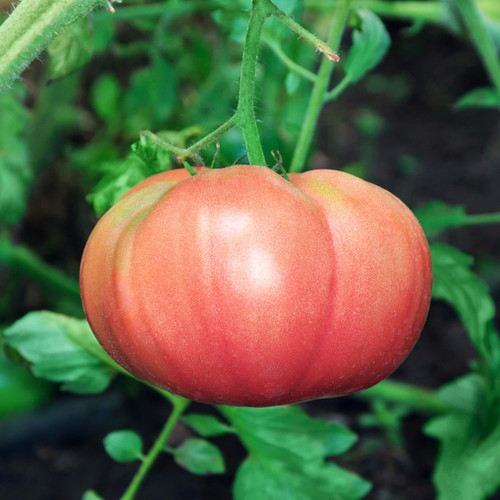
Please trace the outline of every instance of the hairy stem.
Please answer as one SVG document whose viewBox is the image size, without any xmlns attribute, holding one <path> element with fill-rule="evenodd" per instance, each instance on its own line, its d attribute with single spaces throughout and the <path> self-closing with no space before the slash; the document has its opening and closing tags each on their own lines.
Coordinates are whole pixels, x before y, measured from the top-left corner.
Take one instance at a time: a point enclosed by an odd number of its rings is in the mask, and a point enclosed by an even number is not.
<svg viewBox="0 0 500 500">
<path fill-rule="evenodd" d="M 270 12 L 293 31 L 313 45 L 328 58 L 331 62 L 339 62 L 339 58 L 335 52 L 331 49 L 329 45 L 321 40 L 288 16 L 276 6 L 270 0 L 266 0 L 269 8 Z"/>
<path fill-rule="evenodd" d="M 302 128 L 289 171 L 294 172 L 301 172 L 305 167 L 306 161 L 313 139 L 318 119 L 324 103 L 324 97 L 330 81 L 333 70 L 333 66 L 327 58 L 322 60 L 309 102 Z M 344 29 L 347 17 L 350 11 L 351 0 L 338 0 L 336 7 L 328 41 L 328 45 L 335 50 L 338 48 Z"/>
<path fill-rule="evenodd" d="M 191 401 L 181 398 L 170 399 L 173 403 L 173 410 L 153 446 L 144 459 L 142 464 L 133 479 L 126 491 L 120 500 L 133 500 L 142 482 L 160 454 L 163 450 L 168 438 L 179 419 Z"/>
<path fill-rule="evenodd" d="M 257 165 L 266 165 L 265 155 L 264 154 L 256 121 L 254 102 L 255 94 L 256 74 L 261 35 L 264 24 L 269 14 L 268 5 L 267 0 L 252 0 L 252 9 L 246 35 L 241 68 L 240 87 L 238 106 L 236 113 L 238 126 L 241 128 L 244 138 L 250 164 Z"/>
<path fill-rule="evenodd" d="M 105 0 L 23 0 L 0 27 L 0 91 L 8 87 L 12 82 L 26 67 L 50 42 L 56 36 L 65 28 L 73 23 L 79 18 L 85 15 L 97 6 L 105 4 Z"/>
</svg>

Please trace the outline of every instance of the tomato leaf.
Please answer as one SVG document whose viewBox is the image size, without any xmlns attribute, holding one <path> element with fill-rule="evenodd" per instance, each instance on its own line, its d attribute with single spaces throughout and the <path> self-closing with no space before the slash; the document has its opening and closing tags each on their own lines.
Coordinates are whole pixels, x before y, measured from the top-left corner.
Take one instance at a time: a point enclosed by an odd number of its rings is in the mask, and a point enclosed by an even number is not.
<svg viewBox="0 0 500 500">
<path fill-rule="evenodd" d="M 132 76 L 130 86 L 123 99 L 123 114 L 125 118 L 125 127 L 128 132 L 136 134 L 138 130 L 164 128 L 166 121 L 174 110 L 178 97 L 177 77 L 175 69 L 166 59 L 155 53 L 149 66 L 136 71 Z"/>
<path fill-rule="evenodd" d="M 94 51 L 93 34 L 88 19 L 81 18 L 66 29 L 52 41 L 48 48 L 49 60 L 49 79 L 56 79 L 64 76 L 78 69 L 87 63 L 92 58 Z"/>
<path fill-rule="evenodd" d="M 95 491 L 91 490 L 87 490 L 84 494 L 83 493 L 82 500 L 104 500 L 104 498 L 98 495 Z"/>
<path fill-rule="evenodd" d="M 33 176 L 28 159 L 28 153 L 25 139 L 29 121 L 29 114 L 22 104 L 24 93 L 23 86 L 15 85 L 11 91 L 0 96 L 0 224 L 13 224 L 19 221 L 25 211 L 28 189 Z"/>
<path fill-rule="evenodd" d="M 500 358 L 500 339 L 492 326 L 492 321 L 495 315 L 495 306 L 485 282 L 470 270 L 473 260 L 470 256 L 453 247 L 442 244 L 432 244 L 431 249 L 434 279 L 432 297 L 446 301 L 454 307 L 465 326 L 472 342 L 476 349 L 485 359 L 494 360 Z"/>
<path fill-rule="evenodd" d="M 257 498 L 265 498 L 269 500 L 280 500 L 285 498 L 289 500 L 333 500 L 356 499 L 361 498 L 367 494 L 370 488 L 369 484 L 351 472 L 346 471 L 331 463 L 326 463 L 321 467 L 305 462 L 287 462 L 271 459 L 262 461 L 250 456 L 238 470 L 233 488 L 235 500 L 249 500 Z"/>
<path fill-rule="evenodd" d="M 141 459 L 143 452 L 143 443 L 141 438 L 137 433 L 127 430 L 122 431 L 116 431 L 109 434 L 104 438 L 103 443 L 108 455 L 116 461 L 124 463 Z"/>
<path fill-rule="evenodd" d="M 500 476 L 497 471 L 500 460 L 500 415 L 498 415 L 500 406 L 500 393 L 492 400 L 485 379 L 475 372 L 445 385 L 438 394 L 455 410 L 445 415 L 433 418 L 425 425 L 424 432 L 440 441 L 438 458 L 433 477 L 439 499 L 444 500 L 466 499 L 471 500 L 481 500 L 491 497 L 500 486 Z M 491 415 L 485 415 L 484 409 L 489 399 L 493 405 L 488 405 L 498 410 Z"/>
<path fill-rule="evenodd" d="M 451 206 L 439 201 L 434 201 L 425 206 L 420 208 L 414 212 L 420 223 L 428 239 L 434 238 L 450 228 L 457 228 L 466 225 L 467 217 L 464 206 Z"/>
<path fill-rule="evenodd" d="M 201 414 L 191 414 L 184 417 L 183 420 L 187 425 L 193 429 L 199 434 L 204 437 L 212 437 L 235 432 L 232 428 L 222 422 L 214 416 Z"/>
<path fill-rule="evenodd" d="M 150 176 L 163 170 L 168 170 L 171 165 L 171 158 L 169 153 L 161 149 L 150 141 L 146 142 L 146 138 L 143 137 L 139 142 L 133 145 L 131 153 L 123 160 L 115 160 L 104 162 L 101 166 L 101 170 L 106 172 L 94 188 L 92 193 L 87 196 L 87 200 L 91 203 L 96 214 L 101 215 L 105 212 L 121 198 L 124 194 L 141 181 Z"/>
<path fill-rule="evenodd" d="M 250 455 L 238 471 L 234 491 L 236 500 L 262 497 L 273 499 L 311 499 L 362 498 L 370 489 L 370 485 L 357 475 L 342 469 L 331 463 L 326 463 L 325 458 L 345 452 L 355 443 L 356 437 L 352 432 L 339 424 L 311 418 L 296 407 L 285 406 L 269 408 L 252 408 L 218 407 L 233 425 Z"/>
<path fill-rule="evenodd" d="M 475 347 L 481 356 L 480 360 L 473 365 L 474 372 L 454 381 L 440 389 L 439 396 L 453 409 L 448 414 L 434 418 L 425 426 L 425 432 L 440 441 L 440 449 L 434 479 L 439 498 L 444 500 L 462 498 L 469 500 L 481 500 L 493 494 L 500 485 L 498 466 L 500 459 L 500 338 L 493 325 L 495 306 L 489 294 L 487 284 L 471 271 L 472 258 L 456 249 L 442 244 L 433 244 L 431 248 L 434 276 L 433 297 L 447 301 L 454 307 L 464 324 Z"/>
<path fill-rule="evenodd" d="M 81 394 L 90 394 L 102 392 L 108 387 L 111 379 L 113 362 L 102 349 L 93 335 L 87 322 L 83 320 L 78 320 L 54 313 L 43 311 L 29 313 L 4 331 L 4 337 L 7 345 L 16 351 L 30 364 L 31 370 L 35 376 L 55 382 L 62 383 L 62 389 Z"/>
<path fill-rule="evenodd" d="M 199 439 L 187 439 L 184 443 L 174 450 L 174 459 L 178 464 L 192 473 L 199 475 L 218 474 L 225 472 L 225 467 L 223 455 L 217 447 L 207 441 Z"/>
<path fill-rule="evenodd" d="M 350 83 L 354 83 L 361 79 L 365 74 L 376 66 L 384 57 L 390 44 L 390 37 L 382 21 L 371 11 L 364 9 L 360 9 L 356 11 L 362 22 L 361 30 L 354 30 L 352 37 L 353 44 L 350 50 L 344 66 L 345 77 Z"/>
<path fill-rule="evenodd" d="M 496 88 L 490 87 L 480 87 L 470 91 L 464 95 L 455 103 L 454 108 L 460 110 L 470 108 L 493 108 L 497 109 L 500 108 L 500 96 Z"/>
</svg>

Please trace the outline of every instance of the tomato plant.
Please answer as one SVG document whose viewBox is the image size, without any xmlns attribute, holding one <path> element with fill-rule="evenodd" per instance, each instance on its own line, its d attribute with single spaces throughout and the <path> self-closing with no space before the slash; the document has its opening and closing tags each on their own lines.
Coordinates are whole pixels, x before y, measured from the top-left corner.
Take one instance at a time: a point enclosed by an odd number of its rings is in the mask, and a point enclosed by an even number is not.
<svg viewBox="0 0 500 500">
<path fill-rule="evenodd" d="M 389 375 L 405 358 L 418 338 L 427 314 L 431 288 L 431 266 L 428 246 L 423 232 L 410 210 L 385 190 L 342 172 L 322 170 L 292 175 L 289 182 L 265 166 L 234 166 L 223 169 L 208 170 L 177 183 L 179 176 L 189 177 L 187 170 L 175 170 L 149 178 L 116 205 L 100 221 L 89 240 L 82 260 L 81 275 L 82 298 L 87 318 L 106 351 L 135 376 L 187 398 L 210 403 L 255 406 L 286 404 L 327 396 L 339 396 L 366 389 Z"/>
<path fill-rule="evenodd" d="M 355 0 L 24 0 L 13 6 L 0 2 L 0 340 L 10 361 L 0 359 L 0 445 L 0 498 L 99 500 L 136 498 L 226 498 L 230 487 L 236 500 L 318 500 L 372 498 L 463 500 L 485 500 L 500 488 L 500 340 L 494 300 L 500 290 L 497 231 L 482 225 L 498 223 L 496 170 L 500 95 L 498 0 L 417 1 Z M 124 488 L 125 461 L 137 463 L 137 471 Z M 404 364 L 423 327 L 431 296 L 435 300 L 420 340 Z"/>
</svg>

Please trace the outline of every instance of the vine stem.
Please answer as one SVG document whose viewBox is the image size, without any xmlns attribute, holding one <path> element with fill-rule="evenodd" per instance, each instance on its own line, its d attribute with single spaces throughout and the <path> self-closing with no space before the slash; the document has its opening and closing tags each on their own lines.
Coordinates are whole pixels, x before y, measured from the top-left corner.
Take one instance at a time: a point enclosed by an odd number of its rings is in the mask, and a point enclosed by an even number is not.
<svg viewBox="0 0 500 500">
<path fill-rule="evenodd" d="M 254 102 L 257 64 L 260 45 L 260 40 L 264 24 L 267 18 L 270 14 L 267 0 L 252 0 L 252 8 L 246 34 L 241 67 L 239 100 L 236 113 L 237 123 L 242 131 L 248 155 L 249 163 L 255 165 L 266 165 L 265 155 L 264 154 L 256 121 Z"/>
<path fill-rule="evenodd" d="M 173 410 L 150 451 L 145 457 L 140 467 L 126 491 L 120 500 L 133 500 L 144 478 L 155 462 L 157 458 L 163 451 L 168 438 L 179 419 L 190 403 L 190 401 L 179 397 L 174 399 L 170 399 L 173 403 Z"/>
<path fill-rule="evenodd" d="M 329 44 L 325 43 L 287 15 L 281 10 L 270 0 L 266 0 L 267 2 L 269 11 L 283 23 L 293 31 L 313 45 L 326 56 L 329 61 L 334 62 L 339 62 L 340 60 L 337 54 L 330 48 Z"/>
<path fill-rule="evenodd" d="M 383 400 L 388 402 L 404 404 L 415 410 L 432 414 L 439 414 L 450 410 L 449 406 L 434 391 L 411 385 L 386 379 L 373 387 L 354 395 L 356 398 L 368 400 Z"/>
<path fill-rule="evenodd" d="M 456 0 L 456 6 L 461 16 L 469 31 L 470 36 L 479 53 L 492 82 L 495 86 L 500 96 L 500 63 L 494 42 L 484 22 L 482 15 L 479 11 L 476 0 Z"/>
<path fill-rule="evenodd" d="M 37 55 L 49 44 L 51 40 L 65 28 L 92 10 L 97 6 L 106 4 L 105 0 L 23 0 L 0 27 L 0 91 L 9 86 L 12 82 Z"/>
<path fill-rule="evenodd" d="M 328 59 L 323 59 L 321 63 L 309 102 L 300 135 L 294 153 L 289 171 L 292 172 L 299 172 L 304 169 L 306 161 L 313 139 L 318 119 L 324 103 L 325 94 L 326 94 L 333 70 L 333 66 Z M 336 5 L 327 45 L 336 50 L 340 42 L 351 5 L 351 0 L 338 0 Z"/>
</svg>

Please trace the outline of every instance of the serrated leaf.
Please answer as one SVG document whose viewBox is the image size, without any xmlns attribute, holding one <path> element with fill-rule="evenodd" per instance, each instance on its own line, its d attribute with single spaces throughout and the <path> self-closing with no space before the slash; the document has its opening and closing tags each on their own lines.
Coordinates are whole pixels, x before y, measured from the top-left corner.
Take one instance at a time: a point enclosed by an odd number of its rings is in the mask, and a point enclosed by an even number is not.
<svg viewBox="0 0 500 500">
<path fill-rule="evenodd" d="M 62 389 L 81 394 L 92 394 L 104 391 L 109 385 L 114 364 L 99 345 L 86 321 L 71 318 L 51 312 L 42 311 L 29 313 L 4 331 L 4 338 L 8 346 L 18 352 L 30 365 L 33 374 L 38 377 L 62 384 Z"/>
<path fill-rule="evenodd" d="M 497 334 L 491 326 L 495 313 L 495 306 L 485 282 L 470 270 L 473 261 L 471 257 L 457 249 L 443 244 L 431 244 L 431 250 L 434 280 L 432 293 L 434 298 L 447 301 L 454 307 L 465 326 L 473 344 L 479 353 L 486 359 L 498 359 L 500 350 L 500 340 Z"/>
<path fill-rule="evenodd" d="M 357 475 L 343 470 L 333 464 L 325 462 L 325 458 L 345 452 L 352 446 L 357 438 L 353 433 L 339 424 L 311 418 L 296 407 L 286 407 L 260 408 L 218 407 L 232 424 L 250 454 L 250 458 L 243 464 L 238 473 L 234 489 L 236 499 L 266 498 L 270 500 L 285 498 L 295 500 L 318 499 L 354 499 L 361 498 L 370 490 L 370 485 Z"/>
<path fill-rule="evenodd" d="M 448 205 L 440 201 L 434 201 L 425 206 L 418 209 L 415 213 L 427 237 L 431 239 L 439 235 L 447 229 L 461 227 L 465 225 L 467 220 L 467 216 L 465 211 L 465 207 L 460 205 L 456 206 Z"/>
<path fill-rule="evenodd" d="M 210 415 L 198 414 L 191 414 L 183 417 L 183 421 L 190 427 L 203 437 L 214 437 L 229 433 L 234 433 L 233 429 L 215 417 Z"/>
<path fill-rule="evenodd" d="M 355 474 L 344 470 L 331 463 L 326 463 L 321 468 L 305 461 L 289 462 L 284 462 L 277 460 L 261 460 L 251 457 L 246 460 L 238 470 L 233 488 L 235 500 L 252 500 L 256 498 L 264 498 L 268 500 L 326 500 L 355 500 L 363 497 L 370 491 L 370 485 Z"/>
<path fill-rule="evenodd" d="M 344 66 L 344 70 L 346 74 L 345 78 L 351 83 L 355 83 L 380 62 L 386 53 L 390 43 L 390 37 L 382 21 L 371 11 L 365 9 L 361 9 L 356 11 L 362 22 L 361 30 L 354 30 L 352 37 L 353 43 Z"/>
<path fill-rule="evenodd" d="M 17 84 L 10 92 L 0 96 L 0 225 L 3 223 L 9 225 L 18 222 L 25 211 L 27 194 L 33 176 L 28 157 L 28 151 L 25 138 L 29 124 L 29 114 L 22 104 L 24 96 L 24 88 Z"/>
<path fill-rule="evenodd" d="M 94 50 L 93 35 L 89 22 L 85 17 L 77 21 L 64 30 L 61 34 L 56 37 L 48 47 L 49 61 L 49 78 L 54 79 L 62 77 L 83 66 L 92 58 Z"/>
<path fill-rule="evenodd" d="M 454 108 L 460 110 L 470 108 L 494 108 L 496 109 L 500 108 L 500 95 L 496 89 L 492 87 L 480 87 L 468 92 L 464 95 L 455 103 Z"/>
<path fill-rule="evenodd" d="M 104 438 L 103 443 L 107 453 L 116 461 L 123 463 L 130 462 L 141 459 L 142 456 L 143 444 L 141 437 L 136 433 L 128 430 L 116 431 L 109 434 Z"/>
<path fill-rule="evenodd" d="M 205 440 L 197 439 L 188 439 L 180 446 L 174 450 L 174 459 L 178 464 L 192 473 L 199 475 L 216 474 L 225 473 L 225 468 L 224 459 L 219 449 L 214 445 Z"/>
<path fill-rule="evenodd" d="M 489 419 L 486 411 L 488 398 L 488 386 L 484 378 L 478 374 L 474 373 L 456 380 L 440 389 L 439 394 L 455 410 L 447 414 L 431 419 L 423 429 L 426 434 L 439 440 L 440 446 L 437 463 L 433 477 L 439 500 L 484 500 L 494 494 L 500 486 L 500 476 L 497 471 L 500 460 L 500 421 L 498 414 L 499 397 L 494 398 L 494 403 L 497 409 Z"/>
</svg>

